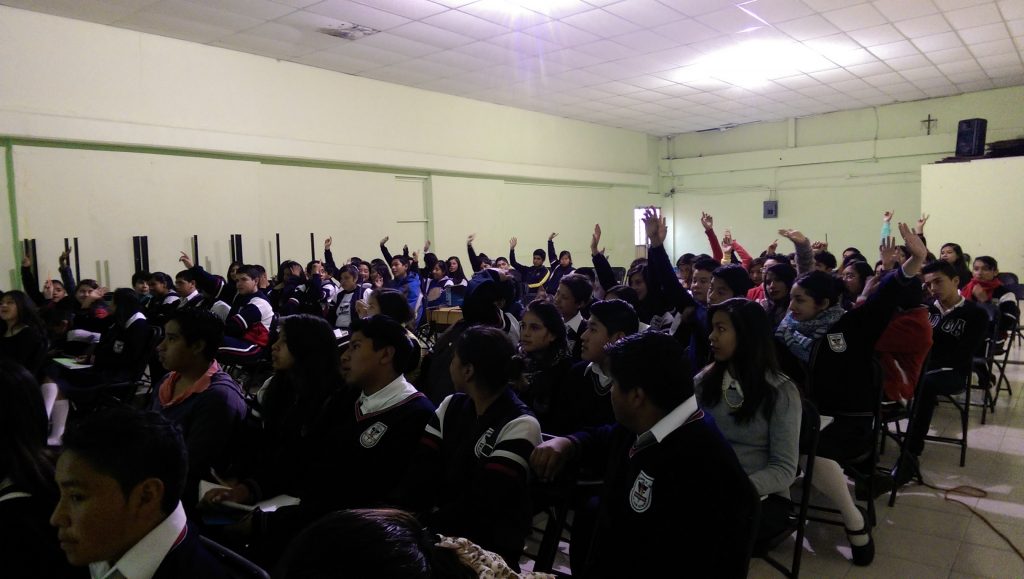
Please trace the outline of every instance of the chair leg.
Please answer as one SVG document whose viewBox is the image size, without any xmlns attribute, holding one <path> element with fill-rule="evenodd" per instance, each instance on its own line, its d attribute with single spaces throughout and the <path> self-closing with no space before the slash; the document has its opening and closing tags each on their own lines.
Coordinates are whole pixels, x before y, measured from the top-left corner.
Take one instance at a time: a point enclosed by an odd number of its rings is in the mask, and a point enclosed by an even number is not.
<svg viewBox="0 0 1024 579">
<path fill-rule="evenodd" d="M 965 394 L 965 402 L 961 413 L 962 433 L 960 467 L 965 467 L 968 438 L 968 432 L 970 407 L 971 389 L 972 388 L 968 387 Z"/>
</svg>

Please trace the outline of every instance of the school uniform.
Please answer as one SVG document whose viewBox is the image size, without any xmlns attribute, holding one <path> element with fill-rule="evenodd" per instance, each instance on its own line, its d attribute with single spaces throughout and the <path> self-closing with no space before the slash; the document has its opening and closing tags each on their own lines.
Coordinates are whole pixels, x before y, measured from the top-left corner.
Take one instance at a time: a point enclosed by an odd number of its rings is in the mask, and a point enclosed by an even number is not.
<svg viewBox="0 0 1024 579">
<path fill-rule="evenodd" d="M 237 296 L 226 321 L 224 343 L 218 351 L 217 358 L 225 363 L 243 363 L 256 359 L 262 355 L 269 343 L 271 327 L 275 318 L 274 312 L 262 291 L 258 290 L 252 294 Z"/>
<path fill-rule="evenodd" d="M 162 327 L 166 324 L 167 319 L 179 308 L 181 298 L 174 290 L 170 290 L 165 296 L 161 297 L 154 296 L 147 304 L 144 310 L 147 318 L 154 325 Z"/>
<path fill-rule="evenodd" d="M 510 249 L 509 262 L 512 267 L 522 276 L 522 281 L 527 287 L 527 297 L 531 296 L 536 294 L 539 288 L 543 287 L 548 280 L 551 273 L 547 266 L 526 266 L 516 262 L 515 249 Z"/>
<path fill-rule="evenodd" d="M 418 323 L 422 316 L 422 305 L 421 301 L 422 295 L 420 289 L 420 283 L 418 275 L 410 270 L 404 277 L 393 279 L 390 284 L 390 287 L 401 292 L 406 299 L 411 311 L 414 313 L 413 319 L 415 323 Z"/>
<path fill-rule="evenodd" d="M 431 277 L 426 278 L 426 284 L 423 291 L 425 308 L 430 308 L 442 306 L 446 305 L 444 289 L 453 286 L 454 282 L 446 275 L 439 280 L 436 280 Z"/>
<path fill-rule="evenodd" d="M 196 289 L 186 296 L 181 297 L 177 304 L 177 309 L 181 310 L 189 308 L 210 309 L 206 306 L 206 301 L 203 295 Z"/>
<path fill-rule="evenodd" d="M 358 287 L 349 291 L 342 290 L 337 294 L 333 305 L 328 314 L 328 321 L 332 323 L 334 327 L 343 330 L 348 331 L 356 314 L 355 305 L 359 298 L 361 291 Z"/>
<path fill-rule="evenodd" d="M 746 577 L 750 534 L 756 522 L 756 494 L 729 444 L 717 429 L 712 418 L 698 409 L 696 399 L 691 397 L 670 412 L 640 438 L 620 425 L 607 426 L 578 433 L 571 437 L 576 443 L 583 465 L 606 464 L 604 488 L 592 544 L 583 575 L 587 577 L 648 577 L 684 575 L 698 577 Z"/>
<path fill-rule="evenodd" d="M 9 478 L 2 478 L 0 482 L 0 563 L 12 576 L 55 579 L 89 578 L 87 569 L 71 566 L 59 546 L 56 529 L 48 523 L 57 503 L 57 497 L 17 485 Z"/>
<path fill-rule="evenodd" d="M 531 525 L 532 513 L 528 483 L 530 454 L 541 439 L 540 427 L 531 410 L 507 388 L 481 416 L 477 415 L 472 399 L 461 392 L 444 399 L 424 430 L 419 455 L 402 490 L 401 502 L 412 510 L 422 513 L 424 523 L 437 532 L 467 538 L 502 557 L 515 570 Z"/>
<path fill-rule="evenodd" d="M 582 335 L 587 326 L 587 321 L 583 316 L 582 311 L 578 311 L 575 316 L 566 322 L 566 330 L 570 356 L 573 361 L 580 361 L 582 353 Z"/>
<path fill-rule="evenodd" d="M 143 312 L 138 312 L 122 324 L 114 324 L 104 332 L 94 352 L 95 360 L 91 367 L 82 369 L 70 370 L 59 367 L 58 386 L 68 395 L 74 395 L 76 389 L 88 389 L 98 385 L 132 381 L 140 376 L 147 361 L 145 357 L 150 339 L 150 327 Z"/>
<path fill-rule="evenodd" d="M 230 305 L 237 294 L 237 289 L 234 283 L 226 281 L 224 277 L 206 272 L 200 265 L 196 265 L 189 269 L 196 276 L 196 287 L 213 301 L 220 300 Z"/>
<path fill-rule="evenodd" d="M 566 376 L 563 388 L 564 398 L 569 401 L 561 415 L 561 422 L 545 429 L 547 434 L 566 435 L 590 427 L 595 427 L 616 422 L 610 400 L 612 378 L 605 373 L 598 363 L 582 361 L 573 365 Z"/>
</svg>

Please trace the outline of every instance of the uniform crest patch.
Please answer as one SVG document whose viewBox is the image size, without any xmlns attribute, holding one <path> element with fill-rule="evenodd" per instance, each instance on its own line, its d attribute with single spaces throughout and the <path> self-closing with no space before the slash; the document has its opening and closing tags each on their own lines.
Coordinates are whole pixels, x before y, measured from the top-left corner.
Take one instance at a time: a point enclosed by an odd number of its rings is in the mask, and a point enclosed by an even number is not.
<svg viewBox="0 0 1024 579">
<path fill-rule="evenodd" d="M 630 492 L 630 505 L 633 510 L 638 513 L 642 513 L 649 509 L 653 500 L 653 489 L 654 479 L 641 470 Z"/>
<path fill-rule="evenodd" d="M 836 353 L 841 353 L 847 351 L 847 344 L 845 337 L 842 333 L 827 334 L 828 344 L 831 350 Z"/>
<path fill-rule="evenodd" d="M 493 427 L 486 430 L 477 441 L 474 450 L 476 456 L 481 457 L 490 456 L 494 449 L 493 442 L 491 439 L 495 432 Z"/>
<path fill-rule="evenodd" d="M 115 340 L 113 347 L 113 352 L 119 354 L 123 353 L 125 345 L 124 341 L 119 340 Z"/>
<path fill-rule="evenodd" d="M 365 448 L 371 448 L 375 446 L 383 436 L 388 429 L 387 425 L 381 422 L 376 422 L 365 430 L 364 430 L 359 439 L 361 445 Z"/>
</svg>

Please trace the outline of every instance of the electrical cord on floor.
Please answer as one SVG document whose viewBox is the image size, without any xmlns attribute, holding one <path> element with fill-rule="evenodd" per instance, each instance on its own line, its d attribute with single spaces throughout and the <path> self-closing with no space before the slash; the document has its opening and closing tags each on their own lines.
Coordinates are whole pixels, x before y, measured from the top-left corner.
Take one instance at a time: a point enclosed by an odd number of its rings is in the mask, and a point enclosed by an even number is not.
<svg viewBox="0 0 1024 579">
<path fill-rule="evenodd" d="M 1024 554 L 1010 539 L 1007 535 L 1002 532 L 986 517 L 973 507 L 964 502 L 951 497 L 951 495 L 957 495 L 975 498 L 985 498 L 989 495 L 985 490 L 968 485 L 961 485 L 951 488 L 943 488 L 922 481 L 918 483 L 930 489 L 942 492 L 944 500 L 950 502 L 962 505 L 983 521 L 986 525 L 1002 539 L 1003 539 L 1022 561 L 1024 561 Z"/>
</svg>

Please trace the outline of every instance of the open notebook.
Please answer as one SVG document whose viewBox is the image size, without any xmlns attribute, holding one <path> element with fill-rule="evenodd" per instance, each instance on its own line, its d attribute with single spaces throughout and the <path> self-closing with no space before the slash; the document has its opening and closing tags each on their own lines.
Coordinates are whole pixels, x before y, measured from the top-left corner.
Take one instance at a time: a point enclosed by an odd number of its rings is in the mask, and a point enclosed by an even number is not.
<svg viewBox="0 0 1024 579">
<path fill-rule="evenodd" d="M 279 495 L 251 505 L 247 505 L 229 501 L 224 501 L 218 504 L 226 508 L 234 509 L 247 512 L 259 509 L 264 512 L 272 512 L 282 507 L 296 505 L 300 504 L 300 499 L 287 495 Z M 227 486 L 203 480 L 199 482 L 199 494 L 200 500 L 209 491 L 213 489 L 228 488 Z"/>
</svg>

